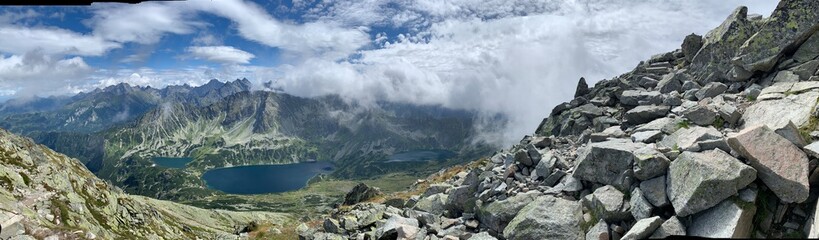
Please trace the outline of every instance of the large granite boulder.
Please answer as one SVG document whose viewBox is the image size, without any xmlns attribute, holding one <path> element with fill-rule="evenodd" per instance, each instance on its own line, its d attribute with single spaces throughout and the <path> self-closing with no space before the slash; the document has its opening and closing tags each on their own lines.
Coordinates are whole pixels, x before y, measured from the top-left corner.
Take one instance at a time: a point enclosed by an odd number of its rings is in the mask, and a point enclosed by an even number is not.
<svg viewBox="0 0 819 240">
<path fill-rule="evenodd" d="M 590 195 L 591 201 L 589 201 L 587 206 L 591 209 L 595 216 L 608 222 L 617 222 L 625 220 L 631 217 L 630 207 L 630 203 L 625 199 L 625 195 L 611 185 L 607 185 L 597 189 Z"/>
<path fill-rule="evenodd" d="M 633 169 L 635 177 L 640 180 L 645 180 L 665 174 L 670 162 L 670 160 L 663 154 L 652 147 L 646 146 L 638 149 L 634 152 L 634 162 Z"/>
<path fill-rule="evenodd" d="M 477 208 L 476 216 L 481 225 L 496 233 L 502 232 L 507 225 L 518 213 L 518 212 L 528 204 L 535 200 L 542 193 L 535 191 L 529 191 L 531 192 L 521 193 L 503 200 L 493 202 L 486 204 L 484 204 Z"/>
<path fill-rule="evenodd" d="M 749 127 L 729 137 L 728 141 L 731 147 L 745 157 L 758 172 L 759 178 L 785 203 L 802 203 L 808 198 L 809 190 L 808 176 L 809 166 L 809 161 L 805 153 L 796 146 L 764 125 L 758 125 Z"/>
<path fill-rule="evenodd" d="M 592 143 L 578 150 L 577 165 L 575 170 L 572 176 L 583 180 L 605 184 L 612 185 L 621 189 L 626 189 L 631 183 L 633 175 L 632 164 L 635 158 L 634 151 L 643 147 L 645 144 L 638 143 L 634 143 L 628 140 L 618 139 L 613 139 L 608 141 Z"/>
<path fill-rule="evenodd" d="M 687 128 L 681 128 L 664 138 L 659 143 L 659 145 L 669 148 L 676 149 L 683 151 L 699 151 L 701 146 L 697 143 L 708 140 L 713 140 L 722 138 L 722 133 L 718 130 L 712 127 L 691 126 Z"/>
<path fill-rule="evenodd" d="M 692 218 L 692 222 L 687 229 L 688 236 L 694 236 L 712 238 L 750 238 L 752 229 L 754 215 L 756 212 L 756 206 L 752 203 L 745 202 L 739 198 L 733 199 L 724 200 L 716 206 L 697 214 Z"/>
<path fill-rule="evenodd" d="M 626 112 L 625 117 L 626 121 L 630 124 L 635 125 L 649 122 L 658 118 L 664 117 L 670 110 L 669 106 L 646 105 L 642 105 L 634 108 Z"/>
<path fill-rule="evenodd" d="M 814 33 L 810 38 L 801 45 L 793 55 L 793 59 L 798 62 L 807 62 L 818 57 L 819 57 L 819 34 Z"/>
<path fill-rule="evenodd" d="M 764 21 L 758 32 L 751 37 L 743 44 L 735 58 L 731 59 L 734 64 L 745 71 L 750 72 L 760 71 L 765 72 L 771 70 L 783 54 L 796 48 L 816 32 L 819 21 L 819 1 L 811 0 L 782 0 L 766 22 Z"/>
<path fill-rule="evenodd" d="M 686 236 L 686 229 L 682 222 L 675 216 L 673 216 L 668 219 L 658 228 L 655 231 L 648 239 L 662 239 L 667 238 L 671 236 Z"/>
<path fill-rule="evenodd" d="M 667 189 L 668 197 L 678 216 L 684 217 L 712 207 L 727 198 L 733 195 L 756 179 L 757 171 L 744 164 L 737 159 L 719 149 L 706 152 L 683 152 L 672 162 L 668 172 Z"/>
<path fill-rule="evenodd" d="M 633 227 L 627 232 L 623 235 L 622 240 L 634 240 L 645 239 L 651 235 L 655 230 L 659 228 L 664 221 L 658 216 L 642 219 L 635 223 Z"/>
<path fill-rule="evenodd" d="M 741 46 L 746 40 L 756 33 L 757 28 L 751 21 L 747 19 L 747 7 L 742 6 L 737 8 L 721 25 L 707 33 L 704 38 L 703 46 L 691 60 L 690 73 L 702 83 L 705 83 L 736 78 L 731 75 L 732 66 L 731 59 L 738 53 Z M 743 77 L 748 74 L 744 72 Z"/>
<path fill-rule="evenodd" d="M 553 196 L 545 195 L 538 198 L 524 207 L 502 232 L 505 239 L 583 239 L 585 235 L 580 226 L 582 219 L 582 211 L 580 203 L 575 201 L 571 201 Z"/>
</svg>

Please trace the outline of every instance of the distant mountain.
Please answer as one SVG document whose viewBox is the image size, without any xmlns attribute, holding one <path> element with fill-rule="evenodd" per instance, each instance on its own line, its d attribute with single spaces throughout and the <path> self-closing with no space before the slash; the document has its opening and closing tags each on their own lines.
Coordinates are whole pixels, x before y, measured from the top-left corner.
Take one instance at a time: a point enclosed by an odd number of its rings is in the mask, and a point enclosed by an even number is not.
<svg viewBox="0 0 819 240">
<path fill-rule="evenodd" d="M 362 178 L 398 171 L 418 169 L 419 164 L 403 163 L 383 163 L 388 156 L 398 152 L 425 149 L 441 149 L 456 152 L 462 162 L 488 153 L 489 146 L 471 143 L 477 133 L 472 126 L 476 116 L 474 112 L 448 109 L 440 107 L 382 102 L 366 105 L 344 100 L 337 96 L 302 98 L 278 92 L 250 91 L 250 82 L 245 79 L 225 83 L 213 80 L 199 87 L 171 86 L 161 89 L 120 84 L 65 98 L 41 98 L 26 102 L 12 101 L 0 106 L 1 127 L 27 136 L 57 151 L 79 159 L 93 172 L 130 192 L 167 199 L 193 199 L 216 192 L 207 189 L 199 177 L 203 172 L 213 168 L 257 164 L 284 164 L 312 160 L 336 162 L 335 176 L 341 178 Z M 152 157 L 193 157 L 185 170 L 154 167 Z"/>
<path fill-rule="evenodd" d="M 232 82 L 224 83 L 214 79 L 208 83 L 199 87 L 181 86 L 172 86 L 162 89 L 134 86 L 124 83 L 69 97 L 59 97 L 37 98 L 28 101 L 12 99 L 0 105 L 0 127 L 5 128 L 13 132 L 27 135 L 37 132 L 73 132 L 90 133 L 105 129 L 113 125 L 133 120 L 162 103 L 171 102 L 181 102 L 200 106 L 210 104 L 238 92 L 250 91 L 251 83 L 246 79 L 237 80 Z"/>
</svg>

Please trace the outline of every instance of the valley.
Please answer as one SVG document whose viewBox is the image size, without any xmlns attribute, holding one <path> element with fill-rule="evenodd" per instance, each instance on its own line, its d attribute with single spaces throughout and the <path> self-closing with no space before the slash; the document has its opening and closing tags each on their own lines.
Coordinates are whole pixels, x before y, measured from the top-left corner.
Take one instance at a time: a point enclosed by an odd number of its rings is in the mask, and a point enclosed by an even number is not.
<svg viewBox="0 0 819 240">
<path fill-rule="evenodd" d="M 444 167 L 462 163 L 489 154 L 490 145 L 472 144 L 471 140 L 477 133 L 473 130 L 474 113 L 431 106 L 418 106 L 382 102 L 373 106 L 347 101 L 336 96 L 305 98 L 267 91 L 252 91 L 246 79 L 223 83 L 215 79 L 200 87 L 178 86 L 156 89 L 123 84 L 75 96 L 45 107 L 37 108 L 44 99 L 31 101 L 29 106 L 19 102 L 10 102 L 0 107 L 3 127 L 32 138 L 39 143 L 78 159 L 97 175 L 130 193 L 185 203 L 198 207 L 243 210 L 261 210 L 279 212 L 303 212 L 307 209 L 329 208 L 357 181 L 384 182 L 406 182 L 427 175 Z M 115 121 L 115 112 L 132 112 L 129 118 Z M 389 190 L 403 190 L 407 185 L 400 187 L 378 184 Z M 60 127 L 53 122 L 64 122 Z"/>
</svg>

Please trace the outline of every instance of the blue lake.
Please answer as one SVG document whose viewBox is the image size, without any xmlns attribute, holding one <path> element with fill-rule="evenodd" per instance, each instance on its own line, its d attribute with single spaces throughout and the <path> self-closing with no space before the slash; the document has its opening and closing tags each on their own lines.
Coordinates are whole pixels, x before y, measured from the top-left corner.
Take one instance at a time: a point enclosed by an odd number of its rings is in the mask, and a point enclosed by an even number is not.
<svg viewBox="0 0 819 240">
<path fill-rule="evenodd" d="M 443 160 L 451 158 L 457 155 L 456 153 L 450 151 L 444 150 L 416 150 L 414 151 L 410 151 L 398 153 L 392 155 L 384 162 L 398 162 L 421 161 L 432 161 Z"/>
<path fill-rule="evenodd" d="M 185 168 L 187 163 L 192 162 L 192 158 L 184 158 L 164 157 L 154 157 L 152 160 L 159 166 L 170 168 Z"/>
<path fill-rule="evenodd" d="M 276 193 L 297 190 L 306 187 L 309 180 L 313 177 L 321 173 L 331 173 L 334 169 L 333 164 L 329 162 L 311 162 L 307 163 L 300 163 L 280 165 L 255 165 L 213 169 L 206 172 L 201 177 L 209 188 L 218 190 L 232 194 L 253 194 Z"/>
</svg>

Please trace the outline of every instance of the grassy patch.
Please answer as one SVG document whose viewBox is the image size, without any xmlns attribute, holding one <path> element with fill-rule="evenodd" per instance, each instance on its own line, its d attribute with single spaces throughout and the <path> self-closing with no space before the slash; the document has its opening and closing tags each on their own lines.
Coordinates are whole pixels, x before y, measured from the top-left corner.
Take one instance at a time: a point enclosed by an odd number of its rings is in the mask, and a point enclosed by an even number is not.
<svg viewBox="0 0 819 240">
<path fill-rule="evenodd" d="M 678 129 L 682 128 L 686 128 L 686 129 L 690 127 L 690 123 L 689 120 L 685 119 L 681 120 L 683 121 L 678 122 L 676 126 L 677 126 Z"/>
</svg>

